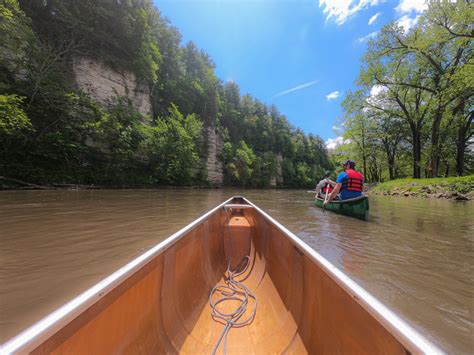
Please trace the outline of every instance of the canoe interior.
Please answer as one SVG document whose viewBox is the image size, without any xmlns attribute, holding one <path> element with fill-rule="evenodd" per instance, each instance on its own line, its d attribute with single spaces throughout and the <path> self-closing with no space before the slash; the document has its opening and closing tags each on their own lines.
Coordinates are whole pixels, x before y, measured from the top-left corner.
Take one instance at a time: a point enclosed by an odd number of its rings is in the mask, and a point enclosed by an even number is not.
<svg viewBox="0 0 474 355">
<path fill-rule="evenodd" d="M 76 354 L 135 353 L 139 354 L 162 353 L 211 353 L 224 326 L 210 317 L 209 294 L 212 287 L 222 282 L 229 255 L 229 242 L 232 237 L 232 263 L 237 263 L 240 256 L 251 255 L 251 266 L 245 275 L 245 284 L 257 295 L 258 305 L 254 321 L 246 327 L 230 329 L 227 342 L 227 352 L 244 354 L 261 353 L 338 353 L 407 354 L 405 347 L 350 295 L 330 277 L 307 255 L 297 248 L 294 242 L 255 209 L 233 210 L 231 219 L 239 219 L 229 228 L 231 233 L 226 232 L 229 216 L 224 208 L 220 208 L 204 221 L 154 257 L 71 321 L 61 326 L 39 344 L 29 343 L 33 353 Z M 242 203 L 238 198 L 232 203 Z"/>
<path fill-rule="evenodd" d="M 326 205 L 325 209 L 336 213 L 357 218 L 363 220 L 367 220 L 369 213 L 369 204 L 367 196 L 361 196 L 363 197 L 342 201 L 332 201 L 327 205 Z M 315 205 L 319 207 L 323 207 L 324 199 L 317 197 L 315 200 Z"/>
</svg>

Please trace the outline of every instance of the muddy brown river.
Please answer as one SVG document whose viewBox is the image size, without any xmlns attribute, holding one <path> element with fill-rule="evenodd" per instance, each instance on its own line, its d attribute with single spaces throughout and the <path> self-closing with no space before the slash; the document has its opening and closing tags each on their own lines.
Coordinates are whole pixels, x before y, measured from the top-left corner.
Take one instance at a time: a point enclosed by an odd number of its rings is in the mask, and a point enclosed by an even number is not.
<svg viewBox="0 0 474 355">
<path fill-rule="evenodd" d="M 218 190 L 107 190 L 85 191 L 0 191 L 0 344 L 7 340 L 190 222 L 208 210 L 234 194 L 243 194 L 274 217 L 445 351 L 454 354 L 474 354 L 474 271 L 474 202 L 407 199 L 370 196 L 370 220 L 365 222 L 323 211 L 312 205 L 312 195 L 305 191 L 275 190 L 250 190 L 242 191 L 222 189 Z"/>
</svg>

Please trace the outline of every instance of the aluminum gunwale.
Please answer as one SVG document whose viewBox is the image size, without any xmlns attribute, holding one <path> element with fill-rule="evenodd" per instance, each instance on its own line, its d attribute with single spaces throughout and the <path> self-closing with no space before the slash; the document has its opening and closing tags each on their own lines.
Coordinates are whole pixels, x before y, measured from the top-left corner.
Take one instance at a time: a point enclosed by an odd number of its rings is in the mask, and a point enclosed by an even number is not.
<svg viewBox="0 0 474 355">
<path fill-rule="evenodd" d="M 0 354 L 10 354 L 20 350 L 26 352 L 33 350 L 52 334 L 63 326 L 64 321 L 71 321 L 83 311 L 105 296 L 116 286 L 135 272 L 154 257 L 172 244 L 180 239 L 183 235 L 191 230 L 225 205 L 235 198 L 231 197 L 167 238 L 99 282 L 67 303 L 43 318 L 16 336 L 0 346 Z"/>
<path fill-rule="evenodd" d="M 250 205 L 263 215 L 266 219 L 281 231 L 310 258 L 319 265 L 326 274 L 343 288 L 365 309 L 395 335 L 402 344 L 411 351 L 416 353 L 443 354 L 441 350 L 429 342 L 412 328 L 353 281 L 295 235 L 265 212 L 242 196 L 233 196 L 206 213 L 153 247 L 98 283 L 28 328 L 21 333 L 0 346 L 0 354 L 9 354 L 20 350 L 24 352 L 33 350 L 49 336 L 60 328 L 66 321 L 70 321 L 83 311 L 102 298 L 121 282 L 130 276 L 159 253 L 165 250 L 184 235 L 235 198 L 242 198 Z"/>
<path fill-rule="evenodd" d="M 285 227 L 257 206 L 244 197 L 243 199 L 250 205 L 251 205 L 267 219 L 272 224 L 282 232 L 311 259 L 318 264 L 327 275 L 346 291 L 367 311 L 395 336 L 397 340 L 413 353 L 436 354 L 444 354 L 444 352 L 426 339 L 403 320 L 376 299 L 365 290 L 313 249 Z"/>
</svg>

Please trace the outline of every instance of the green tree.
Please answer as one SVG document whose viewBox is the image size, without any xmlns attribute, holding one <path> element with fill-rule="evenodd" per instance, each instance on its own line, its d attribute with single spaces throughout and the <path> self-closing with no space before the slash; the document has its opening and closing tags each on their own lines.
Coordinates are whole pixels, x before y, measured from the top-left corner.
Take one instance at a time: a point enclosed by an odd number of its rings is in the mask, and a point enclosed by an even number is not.
<svg viewBox="0 0 474 355">
<path fill-rule="evenodd" d="M 183 116 L 176 106 L 172 105 L 169 110 L 168 115 L 156 121 L 155 126 L 145 126 L 146 138 L 143 144 L 143 148 L 150 157 L 150 167 L 154 181 L 160 184 L 175 185 L 189 185 L 194 182 L 195 168 L 199 163 L 199 157 L 197 151 L 197 147 L 201 138 L 202 124 L 194 115 Z"/>
<path fill-rule="evenodd" d="M 21 106 L 24 98 L 14 95 L 0 95 L 0 139 L 2 146 L 2 153 L 6 153 L 15 142 L 26 139 L 28 134 L 33 128 L 31 122 Z"/>
<path fill-rule="evenodd" d="M 441 127 L 447 127 L 445 123 L 450 117 L 451 107 L 459 104 L 473 95 L 473 82 L 469 75 L 470 65 L 472 61 L 474 12 L 472 6 L 467 2 L 432 1 L 414 28 L 408 32 L 394 23 L 385 26 L 377 38 L 370 42 L 368 50 L 364 58 L 364 68 L 361 73 L 359 81 L 367 93 L 372 87 L 383 87 L 386 91 L 385 100 L 371 103 L 372 108 L 396 118 L 402 119 L 410 126 L 413 151 L 413 177 L 420 177 L 423 146 L 423 130 L 429 125 L 429 141 L 426 150 L 428 156 L 426 172 L 428 176 L 437 176 L 447 135 L 442 133 Z M 467 143 L 461 136 L 466 137 L 466 134 L 460 134 L 459 155 L 460 162 Z M 457 110 L 461 121 L 466 117 L 464 110 Z"/>
<path fill-rule="evenodd" d="M 256 162 L 257 158 L 252 149 L 247 145 L 245 141 L 241 140 L 233 150 L 231 144 L 226 143 L 224 147 L 223 153 L 227 162 L 225 166 L 227 175 L 230 177 L 230 181 L 235 184 L 247 186 L 251 185 L 251 181 L 254 163 Z"/>
<path fill-rule="evenodd" d="M 35 37 L 31 27 L 30 19 L 21 10 L 16 0 L 4 0 L 0 5 L 0 76 L 0 93 L 5 92 L 14 87 L 16 81 L 24 77 L 27 69 L 30 52 L 35 43 Z"/>
</svg>

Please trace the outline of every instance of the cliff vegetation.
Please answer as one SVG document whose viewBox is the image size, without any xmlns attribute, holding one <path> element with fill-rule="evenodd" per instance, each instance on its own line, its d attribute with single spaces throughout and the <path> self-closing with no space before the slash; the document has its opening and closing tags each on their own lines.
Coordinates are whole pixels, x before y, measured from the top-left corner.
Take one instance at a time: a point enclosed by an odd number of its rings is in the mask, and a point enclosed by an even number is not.
<svg viewBox="0 0 474 355">
<path fill-rule="evenodd" d="M 220 81 L 214 73 L 215 65 L 210 57 L 192 43 L 182 44 L 180 32 L 162 17 L 150 0 L 44 0 L 3 0 L 0 6 L 0 175 L 37 184 L 87 184 L 117 186 L 210 185 L 208 166 L 214 166 L 213 179 L 219 184 L 258 187 L 311 187 L 315 177 L 331 166 L 322 140 L 293 127 L 276 107 L 267 105 L 248 95 L 242 95 L 236 83 Z M 94 81 L 93 69 L 107 79 L 101 83 Z M 83 71 L 89 67 L 92 80 Z M 217 157 L 209 158 L 209 151 Z M 214 135 L 208 140 L 208 131 Z"/>
</svg>

